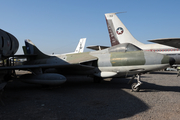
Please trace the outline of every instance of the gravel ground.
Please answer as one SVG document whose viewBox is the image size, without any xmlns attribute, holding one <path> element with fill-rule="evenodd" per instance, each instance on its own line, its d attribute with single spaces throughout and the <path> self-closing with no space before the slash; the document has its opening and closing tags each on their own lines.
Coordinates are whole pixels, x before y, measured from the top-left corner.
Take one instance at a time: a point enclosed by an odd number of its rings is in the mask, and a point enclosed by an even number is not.
<svg viewBox="0 0 180 120">
<path fill-rule="evenodd" d="M 38 85 L 33 85 L 22 83 L 18 81 L 15 81 L 8 83 L 3 94 L 2 98 L 6 106 L 0 105 L 0 120 L 55 120 L 71 120 L 69 119 L 78 120 L 116 120 L 120 119 L 127 120 L 125 119 L 138 120 L 161 120 L 159 119 L 168 120 L 175 120 L 180 118 L 180 76 L 178 79 L 176 76 L 176 72 L 169 71 L 171 72 L 154 72 L 150 74 L 142 75 L 143 84 L 142 84 L 140 92 L 131 92 L 130 85 L 127 84 L 130 79 L 114 79 L 111 81 L 104 81 L 99 84 L 93 83 L 92 79 L 78 78 L 80 79 L 72 79 L 58 87 L 48 88 L 44 88 Z"/>
</svg>

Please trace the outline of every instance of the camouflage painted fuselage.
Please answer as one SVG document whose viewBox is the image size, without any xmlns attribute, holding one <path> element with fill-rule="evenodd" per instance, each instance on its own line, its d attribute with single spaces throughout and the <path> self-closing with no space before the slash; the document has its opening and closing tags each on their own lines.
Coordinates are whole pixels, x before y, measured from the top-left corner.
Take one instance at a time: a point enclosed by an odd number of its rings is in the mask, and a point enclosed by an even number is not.
<svg viewBox="0 0 180 120">
<path fill-rule="evenodd" d="M 28 62 L 26 63 L 29 64 L 33 65 L 42 64 L 49 64 L 56 65 L 58 66 L 52 69 L 46 68 L 45 67 L 44 72 L 57 72 L 64 75 L 89 75 L 106 78 L 107 77 L 123 77 L 130 76 L 135 74 L 139 74 L 147 72 L 161 69 L 165 68 L 169 66 L 169 58 L 168 56 L 152 52 L 143 51 L 135 46 L 131 44 L 121 44 L 110 48 L 98 51 L 88 52 L 85 53 L 67 54 L 55 56 L 43 56 L 42 54 L 41 58 L 35 59 Z"/>
</svg>

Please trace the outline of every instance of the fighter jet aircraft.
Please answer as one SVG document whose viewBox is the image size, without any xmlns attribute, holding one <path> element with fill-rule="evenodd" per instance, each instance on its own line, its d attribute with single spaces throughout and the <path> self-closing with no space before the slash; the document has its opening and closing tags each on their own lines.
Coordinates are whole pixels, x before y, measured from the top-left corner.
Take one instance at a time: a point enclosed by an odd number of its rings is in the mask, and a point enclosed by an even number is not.
<svg viewBox="0 0 180 120">
<path fill-rule="evenodd" d="M 147 72 L 162 69 L 168 66 L 174 64 L 175 60 L 167 56 L 162 54 L 145 51 L 143 51 L 139 48 L 132 44 L 128 43 L 121 44 L 105 49 L 97 51 L 80 53 L 70 54 L 66 54 L 54 56 L 50 56 L 43 53 L 29 40 L 25 40 L 27 54 L 30 55 L 24 65 L 20 66 L 14 66 L 13 69 L 28 70 L 32 72 L 32 74 L 27 74 L 20 77 L 21 80 L 25 82 L 38 84 L 51 85 L 56 85 L 64 83 L 66 80 L 65 76 L 72 75 L 82 75 L 89 76 L 94 78 L 94 82 L 100 82 L 104 78 L 116 78 L 133 76 L 133 80 L 137 75 L 137 80 L 138 82 L 132 85 L 132 91 L 139 91 L 141 83 L 140 79 L 140 75 Z M 0 69 L 12 69 L 12 67 L 5 67 Z"/>
</svg>

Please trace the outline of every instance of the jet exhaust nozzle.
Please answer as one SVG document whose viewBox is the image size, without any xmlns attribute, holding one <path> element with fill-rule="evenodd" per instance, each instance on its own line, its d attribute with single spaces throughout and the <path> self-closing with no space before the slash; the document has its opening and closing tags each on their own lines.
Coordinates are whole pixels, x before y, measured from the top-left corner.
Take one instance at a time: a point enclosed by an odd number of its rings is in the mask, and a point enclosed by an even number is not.
<svg viewBox="0 0 180 120">
<path fill-rule="evenodd" d="M 169 60 L 169 64 L 172 65 L 176 62 L 174 58 L 170 57 Z"/>
</svg>

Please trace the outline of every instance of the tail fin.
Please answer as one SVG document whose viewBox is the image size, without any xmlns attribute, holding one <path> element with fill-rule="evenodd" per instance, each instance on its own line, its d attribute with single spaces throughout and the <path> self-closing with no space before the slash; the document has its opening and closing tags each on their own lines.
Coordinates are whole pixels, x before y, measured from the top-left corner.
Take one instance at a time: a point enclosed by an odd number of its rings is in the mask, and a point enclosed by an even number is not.
<svg viewBox="0 0 180 120">
<path fill-rule="evenodd" d="M 111 44 L 112 46 L 123 43 L 131 43 L 135 45 L 140 46 L 144 44 L 140 42 L 135 39 L 124 25 L 117 16 L 116 13 L 109 13 L 105 14 L 105 16 L 106 20 L 109 33 Z"/>
<path fill-rule="evenodd" d="M 22 46 L 22 47 L 24 54 L 24 55 L 28 55 L 27 51 L 26 46 Z"/>
<path fill-rule="evenodd" d="M 84 50 L 85 45 L 86 41 L 86 38 L 81 38 L 78 44 L 74 53 L 82 53 Z"/>
<path fill-rule="evenodd" d="M 26 42 L 25 43 L 26 47 L 24 48 L 22 49 L 24 49 L 24 53 L 28 55 L 36 55 L 36 59 L 48 58 L 49 56 L 40 51 L 32 42 L 32 41 L 28 39 L 24 41 Z"/>
</svg>

